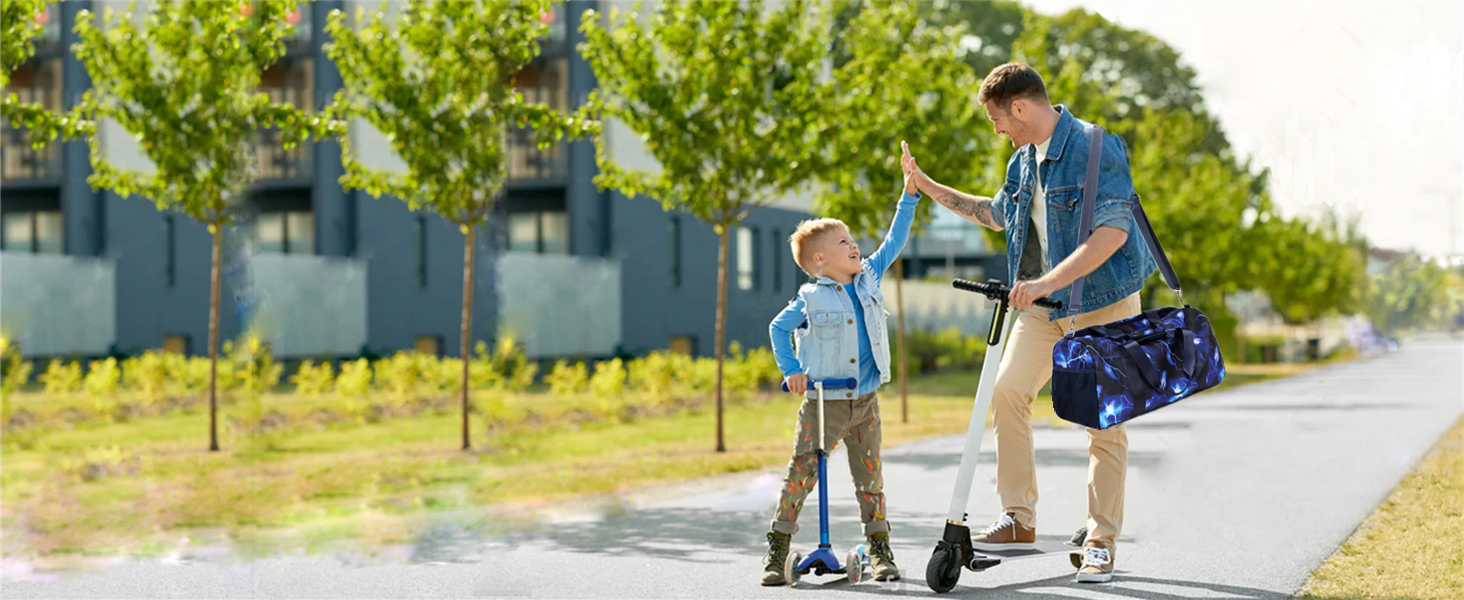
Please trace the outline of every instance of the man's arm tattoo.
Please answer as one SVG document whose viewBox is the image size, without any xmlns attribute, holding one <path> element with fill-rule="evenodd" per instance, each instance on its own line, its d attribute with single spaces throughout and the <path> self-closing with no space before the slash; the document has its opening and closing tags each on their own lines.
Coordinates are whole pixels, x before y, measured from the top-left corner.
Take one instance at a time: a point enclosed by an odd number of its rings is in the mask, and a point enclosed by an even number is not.
<svg viewBox="0 0 1464 600">
<path fill-rule="evenodd" d="M 999 231 L 1004 228 L 993 218 L 991 205 L 993 201 L 989 198 L 977 197 L 953 191 L 946 194 L 940 194 L 933 196 L 937 201 L 954 212 L 976 223 L 991 229 Z"/>
</svg>

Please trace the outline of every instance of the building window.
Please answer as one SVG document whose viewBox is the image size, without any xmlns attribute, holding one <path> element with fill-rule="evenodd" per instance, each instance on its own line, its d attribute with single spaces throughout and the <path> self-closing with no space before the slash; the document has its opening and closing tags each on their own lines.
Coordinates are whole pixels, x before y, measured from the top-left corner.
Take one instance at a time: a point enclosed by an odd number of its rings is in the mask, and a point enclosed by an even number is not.
<svg viewBox="0 0 1464 600">
<path fill-rule="evenodd" d="M 742 290 L 757 290 L 760 284 L 756 267 L 759 256 L 758 248 L 759 232 L 756 228 L 748 227 L 738 227 L 736 238 L 736 267 L 738 288 Z"/>
<path fill-rule="evenodd" d="M 256 147 L 258 175 L 260 179 L 281 179 L 288 180 L 307 179 L 311 173 L 311 144 L 300 144 L 289 150 L 283 149 L 283 137 L 278 129 L 261 129 L 258 134 Z M 267 94 L 271 102 L 289 104 L 308 113 L 313 109 L 311 95 L 313 84 L 313 59 L 307 57 L 296 60 L 279 62 L 264 71 L 261 77 L 259 90 Z"/>
<path fill-rule="evenodd" d="M 562 143 L 557 143 L 544 150 L 538 150 L 534 132 L 530 129 L 512 128 L 508 131 L 509 160 L 508 175 L 509 180 L 550 180 L 562 178 L 567 174 L 567 156 Z M 542 103 L 559 112 L 566 111 L 568 95 L 568 62 L 566 58 L 535 62 L 526 67 L 516 75 L 515 88 L 524 98 L 525 102 Z"/>
<path fill-rule="evenodd" d="M 415 349 L 416 353 L 429 356 L 439 356 L 441 351 L 442 343 L 442 337 L 434 335 L 421 335 L 416 338 Z"/>
<path fill-rule="evenodd" d="M 670 269 L 670 280 L 674 288 L 679 288 L 682 283 L 682 221 L 680 215 L 672 214 L 669 219 L 668 246 Z"/>
<path fill-rule="evenodd" d="M 672 336 L 668 348 L 671 353 L 686 355 L 694 355 L 696 351 L 696 336 Z"/>
<path fill-rule="evenodd" d="M 545 211 L 543 212 L 519 212 L 510 214 L 508 220 L 508 250 L 513 251 L 552 254 L 569 254 L 569 225 L 567 211 Z"/>
<path fill-rule="evenodd" d="M 427 227 L 425 215 L 417 215 L 414 221 L 414 247 L 417 283 L 419 287 L 426 287 L 427 283 Z"/>
<path fill-rule="evenodd" d="M 166 287 L 174 287 L 176 279 L 176 229 L 175 214 L 164 214 L 162 223 L 163 235 L 163 246 L 164 252 L 163 261 L 164 267 L 163 274 Z"/>
<path fill-rule="evenodd" d="M 29 129 L 11 127 L 8 121 L 0 125 L 0 166 L 0 178 L 24 180 L 51 180 L 59 177 L 60 163 L 59 144 L 52 144 L 38 150 L 31 148 L 31 138 Z M 58 58 L 40 60 L 33 60 L 17 68 L 12 72 L 10 82 L 4 89 L 4 94 L 15 94 L 20 103 L 36 103 L 53 112 L 60 110 L 62 89 L 62 61 Z"/>
<path fill-rule="evenodd" d="M 188 355 L 190 350 L 190 337 L 186 335 L 168 335 L 164 337 L 162 349 L 166 353 Z"/>
<path fill-rule="evenodd" d="M 259 252 L 314 255 L 314 226 L 313 213 L 306 211 L 265 212 L 258 216 L 256 227 Z"/>
<path fill-rule="evenodd" d="M 3 234 L 3 250 L 13 252 L 21 252 L 45 254 L 63 254 L 64 224 L 61 211 L 25 211 L 23 212 L 11 212 L 3 214 L 3 225 L 0 225 L 0 234 Z"/>
</svg>

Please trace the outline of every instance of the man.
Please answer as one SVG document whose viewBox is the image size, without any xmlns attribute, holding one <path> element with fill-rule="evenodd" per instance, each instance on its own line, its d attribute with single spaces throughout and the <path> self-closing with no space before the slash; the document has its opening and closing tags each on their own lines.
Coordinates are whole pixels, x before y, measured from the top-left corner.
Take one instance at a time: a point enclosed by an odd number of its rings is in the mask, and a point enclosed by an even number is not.
<svg viewBox="0 0 1464 600">
<path fill-rule="evenodd" d="M 1051 105 L 1041 76 L 1028 65 L 1012 63 L 995 68 L 984 80 L 978 96 L 997 134 L 1008 137 L 1017 151 L 1008 162 L 1006 182 L 993 198 L 970 195 L 935 182 L 916 168 L 915 180 L 919 190 L 968 220 L 991 229 L 1006 232 L 1008 271 L 1016 275 L 1009 302 L 1019 311 L 994 385 L 993 408 L 998 461 L 997 485 L 1004 513 L 989 527 L 973 535 L 973 546 L 987 550 L 1030 548 L 1035 542 L 1037 492 L 1030 403 L 1051 377 L 1053 345 L 1069 331 L 1133 316 L 1141 312 L 1138 292 L 1155 265 L 1133 223 L 1130 211 L 1136 200 L 1124 142 L 1116 135 L 1104 135 L 1095 203 L 1094 228 L 1085 243 L 1078 245 L 1083 190 L 1090 150 L 1088 124 L 1074 117 L 1065 107 Z M 1105 582 L 1111 580 L 1122 523 L 1127 452 L 1127 437 L 1122 424 L 1103 430 L 1089 429 L 1088 535 L 1082 555 L 1073 556 L 1078 582 Z M 1046 296 L 1070 304 L 1070 284 L 1086 276 L 1078 318 L 1071 325 L 1065 311 L 1032 310 L 1034 300 Z"/>
</svg>

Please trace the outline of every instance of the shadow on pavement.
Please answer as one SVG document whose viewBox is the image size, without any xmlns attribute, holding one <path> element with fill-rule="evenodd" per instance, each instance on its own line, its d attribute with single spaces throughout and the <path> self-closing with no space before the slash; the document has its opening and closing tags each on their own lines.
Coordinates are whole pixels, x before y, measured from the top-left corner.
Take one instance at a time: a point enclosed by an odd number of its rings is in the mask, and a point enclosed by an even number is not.
<svg viewBox="0 0 1464 600">
<path fill-rule="evenodd" d="M 936 595 L 927 585 L 923 577 L 911 576 L 908 568 L 906 578 L 896 582 L 851 585 L 843 580 L 833 580 L 823 585 L 800 583 L 799 588 L 817 588 L 825 586 L 846 592 L 885 596 L 902 596 L 919 595 L 943 598 L 978 598 L 982 600 L 999 600 L 1007 598 L 1027 600 L 1069 600 L 1076 598 L 1167 600 L 1217 597 L 1262 600 L 1291 600 L 1294 596 L 1273 591 L 1215 583 L 1160 579 L 1129 575 L 1121 570 L 1117 571 L 1112 582 L 1105 584 L 1080 584 L 1075 582 L 1071 574 L 1039 580 L 994 587 L 974 587 L 972 583 L 978 581 L 982 574 L 963 570 L 961 583 L 949 593 Z"/>
</svg>

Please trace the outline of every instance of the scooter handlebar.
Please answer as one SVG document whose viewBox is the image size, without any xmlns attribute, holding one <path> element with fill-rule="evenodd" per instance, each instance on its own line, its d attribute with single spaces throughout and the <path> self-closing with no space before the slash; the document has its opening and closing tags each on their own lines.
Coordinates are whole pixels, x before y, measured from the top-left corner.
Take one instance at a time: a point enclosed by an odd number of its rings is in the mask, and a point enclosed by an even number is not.
<svg viewBox="0 0 1464 600">
<path fill-rule="evenodd" d="M 823 389 L 827 390 L 844 389 L 857 389 L 858 381 L 854 378 L 846 378 L 844 379 L 827 379 L 822 381 Z M 786 380 L 782 384 L 782 391 L 786 392 L 790 392 Z M 814 382 L 810 381 L 807 389 L 815 389 Z"/>
<path fill-rule="evenodd" d="M 1011 291 L 1010 287 L 998 281 L 993 280 L 986 283 L 981 283 L 960 279 L 952 279 L 952 285 L 957 289 L 981 294 L 994 301 L 998 301 L 1008 298 Z M 1063 302 L 1045 297 L 1035 300 L 1034 305 L 1057 310 L 1064 308 Z"/>
</svg>

